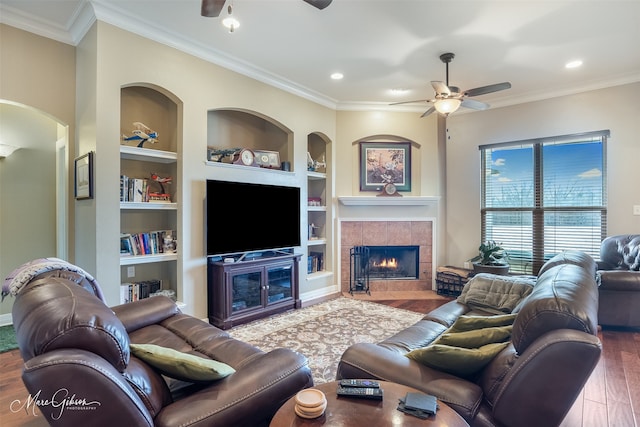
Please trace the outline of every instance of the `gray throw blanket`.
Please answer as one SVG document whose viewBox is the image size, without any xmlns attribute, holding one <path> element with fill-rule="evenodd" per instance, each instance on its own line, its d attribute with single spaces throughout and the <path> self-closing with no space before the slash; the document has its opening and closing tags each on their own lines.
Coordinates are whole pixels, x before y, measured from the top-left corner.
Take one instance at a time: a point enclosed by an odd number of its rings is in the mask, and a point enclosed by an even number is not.
<svg viewBox="0 0 640 427">
<path fill-rule="evenodd" d="M 81 268 L 67 262 L 67 261 L 57 258 L 51 257 L 49 258 L 41 258 L 30 261 L 22 265 L 14 270 L 5 278 L 1 294 L 3 299 L 10 294 L 14 296 L 18 294 L 24 285 L 40 274 L 51 271 L 60 270 L 74 272 L 83 276 L 89 281 L 92 286 L 97 297 L 103 301 L 105 300 L 100 287 L 98 283 L 94 277 Z"/>
<path fill-rule="evenodd" d="M 511 313 L 524 298 L 530 294 L 535 284 L 535 278 L 529 277 L 507 276 L 503 276 L 484 273 L 480 273 L 475 276 L 466 283 L 457 301 L 475 308 L 492 313 L 500 314 Z"/>
</svg>

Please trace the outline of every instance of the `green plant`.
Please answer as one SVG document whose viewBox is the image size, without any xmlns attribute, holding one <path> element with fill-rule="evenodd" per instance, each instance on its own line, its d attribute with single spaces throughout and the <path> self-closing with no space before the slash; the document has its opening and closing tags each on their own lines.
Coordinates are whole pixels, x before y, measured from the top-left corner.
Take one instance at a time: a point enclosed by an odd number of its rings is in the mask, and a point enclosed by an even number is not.
<svg viewBox="0 0 640 427">
<path fill-rule="evenodd" d="M 508 255 L 504 248 L 498 243 L 492 240 L 492 241 L 483 242 L 479 247 L 479 254 L 477 263 L 482 265 L 499 266 L 507 265 Z"/>
</svg>

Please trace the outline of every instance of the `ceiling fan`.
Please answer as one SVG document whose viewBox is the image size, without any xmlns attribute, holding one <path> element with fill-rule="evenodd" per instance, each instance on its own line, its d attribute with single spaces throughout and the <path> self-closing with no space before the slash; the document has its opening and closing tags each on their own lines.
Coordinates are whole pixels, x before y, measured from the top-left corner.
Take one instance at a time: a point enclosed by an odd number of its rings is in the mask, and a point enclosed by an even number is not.
<svg viewBox="0 0 640 427">
<path fill-rule="evenodd" d="M 218 17 L 222 10 L 224 6 L 226 0 L 202 0 L 201 11 L 201 15 L 205 17 Z M 302 0 L 307 3 L 321 10 L 327 7 L 333 0 Z"/>
<path fill-rule="evenodd" d="M 426 99 L 393 103 L 393 105 L 422 102 L 432 103 L 433 105 L 420 116 L 424 117 L 436 111 L 446 117 L 451 113 L 456 111 L 460 106 L 477 110 L 484 110 L 489 108 L 489 104 L 469 98 L 499 91 L 511 88 L 511 83 L 504 82 L 462 91 L 457 87 L 449 85 L 449 64 L 455 56 L 453 53 L 443 53 L 439 58 L 446 66 L 446 83 L 439 81 L 430 81 L 435 91 L 435 97 L 432 99 Z"/>
</svg>

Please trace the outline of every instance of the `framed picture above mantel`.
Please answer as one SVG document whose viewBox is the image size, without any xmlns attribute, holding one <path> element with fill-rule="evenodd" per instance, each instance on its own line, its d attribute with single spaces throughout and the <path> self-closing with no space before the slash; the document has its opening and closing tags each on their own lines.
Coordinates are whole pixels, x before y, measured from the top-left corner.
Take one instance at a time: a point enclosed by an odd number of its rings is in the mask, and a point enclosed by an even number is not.
<svg viewBox="0 0 640 427">
<path fill-rule="evenodd" d="M 380 191 L 386 184 L 393 183 L 398 191 L 411 191 L 411 142 L 360 142 L 360 191 Z"/>
</svg>

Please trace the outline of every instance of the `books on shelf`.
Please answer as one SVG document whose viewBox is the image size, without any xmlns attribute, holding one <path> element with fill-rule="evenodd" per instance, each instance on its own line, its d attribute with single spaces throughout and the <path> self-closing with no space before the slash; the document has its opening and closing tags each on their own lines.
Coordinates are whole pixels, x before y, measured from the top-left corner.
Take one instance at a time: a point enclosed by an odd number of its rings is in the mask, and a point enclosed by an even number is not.
<svg viewBox="0 0 640 427">
<path fill-rule="evenodd" d="M 176 234 L 175 230 L 159 230 L 139 233 L 121 233 L 120 238 L 120 256 L 153 255 L 168 253 L 174 253 L 176 249 Z"/>
<path fill-rule="evenodd" d="M 308 261 L 308 268 L 307 272 L 309 274 L 325 270 L 324 269 L 324 259 L 323 261 L 324 253 L 322 252 L 309 252 Z"/>
<path fill-rule="evenodd" d="M 120 303 L 123 304 L 147 298 L 152 294 L 162 289 L 162 280 L 146 280 L 146 281 L 122 283 L 120 287 Z"/>
<path fill-rule="evenodd" d="M 125 175 L 120 175 L 120 202 L 148 202 L 148 180 L 146 179 L 129 177 Z"/>
</svg>

